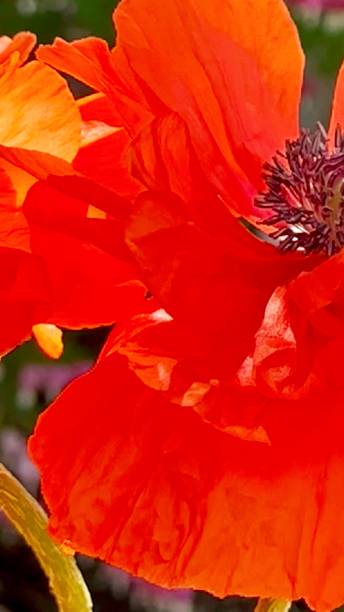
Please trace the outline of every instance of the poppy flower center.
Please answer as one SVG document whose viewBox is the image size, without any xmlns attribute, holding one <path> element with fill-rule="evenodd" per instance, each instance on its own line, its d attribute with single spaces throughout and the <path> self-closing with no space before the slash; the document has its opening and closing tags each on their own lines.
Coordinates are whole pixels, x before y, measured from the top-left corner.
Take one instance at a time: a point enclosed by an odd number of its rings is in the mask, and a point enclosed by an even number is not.
<svg viewBox="0 0 344 612">
<path fill-rule="evenodd" d="M 320 123 L 314 131 L 302 130 L 299 138 L 292 141 L 287 140 L 284 152 L 277 152 L 269 163 L 263 165 L 263 177 L 267 187 L 266 191 L 258 195 L 255 203 L 260 208 L 269 209 L 272 214 L 262 221 L 266 225 L 272 225 L 277 228 L 269 236 L 277 240 L 279 248 L 283 251 L 301 251 L 306 254 L 324 252 L 328 257 L 339 251 L 344 245 L 344 136 L 340 127 L 336 128 L 334 146 L 330 149 L 327 133 Z"/>
</svg>

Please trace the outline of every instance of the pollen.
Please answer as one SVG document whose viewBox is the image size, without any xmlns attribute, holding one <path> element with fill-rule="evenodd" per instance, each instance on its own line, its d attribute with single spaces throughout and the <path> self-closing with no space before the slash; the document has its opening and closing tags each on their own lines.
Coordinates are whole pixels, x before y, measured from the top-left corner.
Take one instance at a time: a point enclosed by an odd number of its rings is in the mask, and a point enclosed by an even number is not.
<svg viewBox="0 0 344 612">
<path fill-rule="evenodd" d="M 335 254 L 344 246 L 344 136 L 339 125 L 335 133 L 334 145 L 330 147 L 327 133 L 319 122 L 314 131 L 302 130 L 299 139 L 287 141 L 284 152 L 277 151 L 271 161 L 263 165 L 263 176 L 267 190 L 258 195 L 255 201 L 256 206 L 270 210 L 272 214 L 263 221 L 264 225 L 273 226 L 274 230 L 268 235 L 277 241 L 278 247 L 283 251 L 300 251 L 307 255 L 311 253 L 324 253 L 328 256 Z"/>
</svg>

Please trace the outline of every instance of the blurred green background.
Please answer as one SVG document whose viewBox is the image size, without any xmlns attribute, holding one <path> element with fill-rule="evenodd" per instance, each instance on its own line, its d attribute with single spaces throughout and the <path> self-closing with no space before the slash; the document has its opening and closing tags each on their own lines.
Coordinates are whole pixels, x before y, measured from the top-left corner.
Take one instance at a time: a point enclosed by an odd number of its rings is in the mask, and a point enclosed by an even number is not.
<svg viewBox="0 0 344 612">
<path fill-rule="evenodd" d="M 106 38 L 110 43 L 113 39 L 113 32 L 111 20 L 111 13 L 116 3 L 112 0 L 1 0 L 0 7 L 0 21 L 3 33 L 12 34 L 20 30 L 30 30 L 38 34 L 40 42 L 50 42 L 54 36 L 62 36 L 68 40 L 90 34 Z"/>
<path fill-rule="evenodd" d="M 39 412 L 69 380 L 87 368 L 96 355 L 107 333 L 107 329 L 94 332 L 65 333 L 65 353 L 58 363 L 49 362 L 32 343 L 28 343 L 7 357 L 0 365 L 0 458 L 24 483 L 27 488 L 39 497 L 39 485 L 37 474 L 27 460 L 25 450 L 25 438 L 30 432 Z M 336 10 L 331 9 L 331 0 L 305 1 L 289 3 L 297 24 L 307 59 L 307 67 L 303 94 L 302 125 L 311 126 L 319 119 L 326 126 L 330 110 L 330 102 L 336 73 L 344 55 L 344 0 L 342 8 L 335 0 Z M 61 36 L 69 40 L 93 34 L 106 39 L 112 46 L 114 39 L 111 16 L 115 0 L 0 0 L 0 21 L 2 34 L 12 35 L 21 30 L 30 30 L 36 33 L 40 43 L 51 42 L 55 36 Z M 254 602 L 232 598 L 222 602 L 203 594 L 181 593 L 168 593 L 150 587 L 140 581 L 132 580 L 124 574 L 90 559 L 80 559 L 80 564 L 93 597 L 95 612 L 142 610 L 168 612 L 221 612 L 253 609 Z M 0 515 L 0 612 L 49 612 L 56 609 L 45 580 L 31 553 Z M 307 608 L 300 601 L 296 609 Z"/>
</svg>

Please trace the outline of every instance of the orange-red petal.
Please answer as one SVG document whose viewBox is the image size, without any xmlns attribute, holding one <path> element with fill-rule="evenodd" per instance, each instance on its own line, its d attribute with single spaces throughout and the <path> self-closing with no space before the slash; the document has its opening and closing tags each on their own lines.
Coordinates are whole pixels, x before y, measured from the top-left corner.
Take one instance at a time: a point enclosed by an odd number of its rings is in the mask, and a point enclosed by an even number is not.
<svg viewBox="0 0 344 612">
<path fill-rule="evenodd" d="M 252 356 L 248 355 L 234 375 L 231 368 L 232 354 L 236 349 L 227 337 L 220 339 L 216 347 L 206 343 L 201 332 L 181 325 L 162 310 L 134 316 L 131 320 L 115 327 L 104 346 L 100 356 L 100 361 L 116 352 L 127 359 L 129 368 L 146 385 L 152 389 L 162 391 L 171 402 L 196 411 L 204 421 L 221 430 L 243 439 L 282 446 L 289 443 L 291 436 L 293 441 L 302 439 L 311 429 L 317 428 L 322 416 L 322 405 L 319 398 L 327 389 L 315 379 L 300 392 L 296 384 L 295 367 L 297 347 L 294 336 L 290 330 L 290 322 L 283 298 L 287 290 L 278 288 L 266 307 L 263 323 L 255 335 L 255 346 Z"/>
<path fill-rule="evenodd" d="M 152 115 L 135 79 L 133 85 L 129 70 L 126 78 L 129 79 L 129 83 L 122 79 L 117 72 L 110 49 L 105 41 L 94 37 L 90 37 L 69 43 L 57 37 L 52 45 L 41 45 L 36 52 L 38 59 L 72 76 L 97 91 L 109 96 L 115 106 L 114 112 L 119 114 L 122 125 L 124 116 L 131 136 L 136 135 L 143 124 L 151 119 Z"/>
<path fill-rule="evenodd" d="M 15 71 L 6 79 L 0 82 L 0 143 L 9 147 L 14 147 L 44 153 L 48 153 L 69 161 L 73 159 L 79 148 L 81 137 L 81 121 L 80 114 L 66 83 L 56 72 L 38 62 L 34 61 Z"/>
<path fill-rule="evenodd" d="M 118 32 L 118 44 L 111 54 L 103 41 L 91 38 L 69 44 L 58 38 L 52 46 L 40 47 L 38 57 L 58 69 L 63 70 L 109 96 L 113 102 L 131 136 L 135 136 L 155 117 L 162 119 L 167 112 L 175 112 L 184 120 L 190 132 L 192 143 L 204 173 L 233 208 L 244 214 L 252 214 L 252 201 L 256 188 L 261 186 L 261 164 L 283 145 L 285 138 L 296 135 L 298 124 L 298 108 L 302 77 L 303 57 L 295 28 L 282 2 L 278 0 L 261 0 L 245 4 L 245 10 L 238 2 L 191 2 L 186 6 L 179 0 L 169 0 L 163 4 L 155 0 L 152 5 L 146 0 L 134 3 L 124 0 L 114 14 Z M 255 24 L 255 28 L 247 28 L 247 17 Z"/>
<path fill-rule="evenodd" d="M 258 240 L 227 212 L 221 228 L 210 224 L 208 228 L 196 225 L 191 219 L 186 205 L 178 198 L 165 194 L 146 193 L 139 196 L 127 228 L 127 241 L 134 257 L 142 270 L 142 277 L 159 302 L 177 321 L 196 333 L 201 338 L 214 348 L 224 344 L 228 345 L 227 368 L 237 368 L 253 346 L 254 335 L 261 322 L 267 302 L 276 286 L 290 280 L 311 262 L 300 255 L 285 257 L 274 248 Z M 208 205 L 212 211 L 212 200 L 208 198 Z"/>
<path fill-rule="evenodd" d="M 101 93 L 95 93 L 78 99 L 77 103 L 81 116 L 84 121 L 96 120 L 100 120 L 112 126 L 118 127 L 122 125 L 122 118 L 115 106 L 108 97 Z"/>
<path fill-rule="evenodd" d="M 16 207 L 17 197 L 17 191 L 14 187 L 13 183 L 8 175 L 2 167 L 0 162 L 0 246 L 17 249 L 30 252 L 30 234 L 27 221 L 23 214 L 22 210 Z"/>
<path fill-rule="evenodd" d="M 334 137 L 337 126 L 340 126 L 344 132 L 344 62 L 341 66 L 337 76 L 337 79 L 334 92 L 332 104 L 332 110 L 329 127 L 329 137 L 331 142 L 334 143 Z"/>
<path fill-rule="evenodd" d="M 249 206 L 245 199 L 245 176 L 249 177 L 254 185 L 260 184 L 261 160 L 267 160 L 275 150 L 283 145 L 285 138 L 296 135 L 298 127 L 298 109 L 301 85 L 303 58 L 295 27 L 283 3 L 276 0 L 262 0 L 243 3 L 229 0 L 197 1 L 168 0 L 162 4 L 159 0 L 134 2 L 123 0 L 114 13 L 118 36 L 114 57 L 117 70 L 127 87 L 136 86 L 131 96 L 143 96 L 155 116 L 164 114 L 166 106 L 183 118 L 188 127 L 195 150 L 204 171 L 211 179 L 223 196 L 231 192 L 234 174 L 242 184 L 242 201 L 236 203 L 239 210 Z M 255 25 L 251 28 L 247 26 L 248 20 Z"/>
<path fill-rule="evenodd" d="M 64 178 L 38 182 L 30 191 L 24 206 L 24 212 L 29 222 L 31 247 L 32 253 L 40 257 L 44 264 L 50 281 L 46 289 L 49 302 L 49 314 L 37 321 L 50 323 L 71 328 L 90 327 L 112 323 L 135 312 L 152 308 L 144 298 L 146 290 L 143 284 L 137 281 L 137 272 L 130 260 L 130 254 L 124 242 L 124 230 L 118 220 L 87 216 L 90 204 L 97 205 L 96 196 L 101 199 L 101 205 L 105 205 L 107 196 L 109 204 L 113 203 L 113 211 L 115 215 L 117 201 L 125 201 L 91 183 L 75 177 L 67 177 L 75 180 L 74 182 Z M 48 200 L 51 206 L 46 206 Z"/>
<path fill-rule="evenodd" d="M 0 64 L 5 63 L 10 57 L 14 53 L 19 55 L 18 61 L 18 65 L 24 63 L 28 58 L 32 50 L 36 43 L 36 37 L 33 33 L 29 32 L 19 32 L 12 38 L 5 36 L 0 36 Z"/>
<path fill-rule="evenodd" d="M 120 195 L 127 197 L 134 198 L 143 187 L 131 176 L 128 151 L 130 140 L 123 127 L 115 127 L 116 115 L 111 112 L 111 106 L 106 98 L 90 96 L 90 100 L 79 106 L 83 120 L 82 131 L 82 142 L 78 153 L 74 160 L 73 166 L 77 171 L 104 186 L 115 191 Z"/>
<path fill-rule="evenodd" d="M 124 238 L 124 222 L 130 214 L 131 204 L 127 200 L 83 177 L 75 176 L 53 176 L 44 181 L 38 181 L 30 190 L 26 198 L 23 209 L 26 217 L 31 224 L 49 230 L 57 231 L 67 235 L 95 245 L 127 262 L 131 259 L 129 251 Z M 45 206 L 47 201 L 54 201 L 54 207 Z"/>
<path fill-rule="evenodd" d="M 0 357 L 19 344 L 30 337 L 32 325 L 36 322 L 38 316 L 44 317 L 46 305 L 46 290 L 47 280 L 42 262 L 36 257 L 20 249 L 0 247 L 0 319 L 1 323 L 0 344 Z"/>
<path fill-rule="evenodd" d="M 61 38 L 57 37 L 52 45 L 41 45 L 37 50 L 36 55 L 39 60 L 51 65 L 58 70 L 65 72 L 84 83 L 95 90 L 103 93 L 111 91 L 114 85 L 118 80 L 112 63 L 110 51 L 108 45 L 104 40 L 94 37 L 89 37 L 72 43 L 68 43 Z"/>
<path fill-rule="evenodd" d="M 340 354 L 344 339 L 344 326 L 343 322 L 344 304 L 344 286 L 343 279 L 344 257 L 342 251 L 336 255 L 326 260 L 311 271 L 296 278 L 287 288 L 285 299 L 288 311 L 288 317 L 297 341 L 297 359 L 296 370 L 301 391 L 310 379 L 315 379 L 317 384 L 326 388 L 341 389 L 342 383 L 341 358 Z"/>
<path fill-rule="evenodd" d="M 344 600 L 342 575 L 344 567 L 344 514 L 340 500 L 343 477 L 343 416 L 337 403 L 329 402 L 321 428 L 311 429 L 302 440 L 280 446 L 244 441 L 216 429 L 187 408 L 169 403 L 163 393 L 148 388 L 128 369 L 124 358 L 115 353 L 101 360 L 93 370 L 71 385 L 40 418 L 29 446 L 31 456 L 41 471 L 43 492 L 51 514 L 50 531 L 57 540 L 73 549 L 105 560 L 130 572 L 167 587 L 191 587 L 209 591 L 221 596 L 236 594 L 293 599 L 304 597 L 313 608 L 322 611 L 333 609 Z"/>
<path fill-rule="evenodd" d="M 27 196 L 22 210 L 17 210 L 13 204 L 13 192 L 5 173 L 0 173 L 0 194 L 3 180 L 3 204 L 0 200 L 0 217 L 1 221 L 0 246 L 9 247 L 0 249 L 2 275 L 0 316 L 2 323 L 0 337 L 0 354 L 6 352 L 29 337 L 33 326 L 37 324 L 51 324 L 74 328 L 92 327 L 109 324 L 141 311 L 148 311 L 154 309 L 154 301 L 145 300 L 146 288 L 138 279 L 137 269 L 131 262 L 130 253 L 124 241 L 124 228 L 120 217 L 127 202 L 115 194 L 79 177 L 58 177 L 36 183 Z M 113 218 L 107 218 L 108 213 L 103 211 L 103 207 L 112 209 Z"/>
</svg>

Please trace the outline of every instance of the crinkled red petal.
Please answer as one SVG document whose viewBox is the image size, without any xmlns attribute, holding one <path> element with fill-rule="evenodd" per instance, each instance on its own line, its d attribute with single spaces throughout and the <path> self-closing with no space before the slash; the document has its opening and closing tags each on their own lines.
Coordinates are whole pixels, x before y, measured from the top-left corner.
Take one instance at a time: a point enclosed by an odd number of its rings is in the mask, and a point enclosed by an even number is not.
<svg viewBox="0 0 344 612">
<path fill-rule="evenodd" d="M 41 471 L 43 492 L 51 514 L 50 531 L 58 541 L 80 552 L 97 557 L 153 582 L 170 587 L 191 587 L 209 591 L 221 596 L 236 594 L 293 599 L 304 597 L 312 607 L 320 611 L 333 609 L 343 600 L 344 534 L 344 512 L 339 502 L 343 472 L 343 412 L 337 408 L 341 398 L 331 396 L 321 427 L 311 428 L 303 438 L 285 439 L 283 444 L 267 444 L 245 441 L 212 427 L 187 407 L 169 403 L 166 394 L 147 387 L 128 367 L 124 356 L 113 353 L 100 361 L 92 371 L 71 385 L 40 418 L 29 446 L 31 456 Z"/>
<path fill-rule="evenodd" d="M 194 331 L 215 350 L 224 343 L 229 346 L 227 367 L 236 370 L 253 347 L 254 335 L 262 320 L 266 304 L 276 287 L 290 280 L 312 261 L 297 254 L 284 256 L 273 247 L 260 241 L 250 233 L 226 211 L 221 227 L 210 222 L 208 228 L 196 225 L 190 217 L 187 206 L 179 199 L 171 195 L 148 193 L 139 197 L 129 222 L 127 232 L 127 242 L 141 270 L 144 281 L 162 306 L 180 323 Z M 211 211 L 212 205 L 211 198 L 207 203 Z"/>
<path fill-rule="evenodd" d="M 184 120 L 190 133 L 192 143 L 203 172 L 231 206 L 242 214 L 253 215 L 252 200 L 257 188 L 261 187 L 261 164 L 297 132 L 297 120 L 302 74 L 303 59 L 295 28 L 282 2 L 252 2 L 243 9 L 240 3 L 217 1 L 210 6 L 208 2 L 191 3 L 186 7 L 178 0 L 170 0 L 166 3 L 141 1 L 135 4 L 128 1 L 121 2 L 115 14 L 118 31 L 118 44 L 111 54 L 105 42 L 91 37 L 69 44 L 57 38 L 53 45 L 40 47 L 38 57 L 56 68 L 64 71 L 111 97 L 131 136 L 137 136 L 154 118 L 163 119 L 165 115 L 174 112 Z M 248 10 L 255 28 L 246 28 Z M 278 46 L 271 44 L 277 38 L 280 42 Z M 159 158 L 159 150 L 153 154 Z"/>
<path fill-rule="evenodd" d="M 0 319 L 1 323 L 0 342 L 0 357 L 30 337 L 32 325 L 46 313 L 47 299 L 45 287 L 48 281 L 42 262 L 36 257 L 20 249 L 0 247 Z"/>
<path fill-rule="evenodd" d="M 49 318 L 41 321 L 73 328 L 110 324 L 124 317 L 153 307 L 144 299 L 146 291 L 144 285 L 137 280 L 137 271 L 130 261 L 130 254 L 125 244 L 120 222 L 116 219 L 88 218 L 87 213 L 90 205 L 97 205 L 97 196 L 105 206 L 106 204 L 102 197 L 105 193 L 109 202 L 113 203 L 113 211 L 115 215 L 117 201 L 123 206 L 124 201 L 111 192 L 107 192 L 92 184 L 88 181 L 75 177 L 70 180 L 57 178 L 39 182 L 30 190 L 23 210 L 29 222 L 32 252 L 40 257 L 46 268 L 49 279 L 48 291 L 50 308 Z M 46 205 L 49 200 L 50 206 Z"/>
<path fill-rule="evenodd" d="M 92 142 L 81 147 L 73 163 L 75 170 L 88 177 L 105 187 L 113 190 L 120 195 L 132 199 L 136 197 L 142 190 L 141 184 L 132 177 L 129 170 L 128 147 L 130 142 L 128 136 L 123 128 L 113 129 L 110 134 L 104 137 L 97 138 Z M 89 128 L 97 130 L 97 126 L 93 124 L 89 124 Z"/>
<path fill-rule="evenodd" d="M 146 107 L 150 108 L 155 116 L 164 116 L 166 107 L 180 115 L 188 127 L 193 145 L 203 170 L 224 197 L 233 190 L 233 183 L 236 178 L 239 198 L 236 203 L 237 210 L 243 213 L 252 212 L 247 176 L 255 187 L 261 186 L 261 163 L 283 146 L 286 138 L 296 135 L 298 127 L 298 109 L 302 77 L 303 56 L 295 28 L 282 2 L 253 1 L 245 4 L 233 1 L 224 2 L 220 0 L 185 3 L 181 0 L 170 0 L 166 2 L 142 0 L 135 3 L 130 0 L 123 0 L 115 12 L 115 22 L 118 34 L 117 43 L 113 55 L 117 71 L 135 99 L 144 97 Z M 247 28 L 247 19 L 255 24 L 255 28 Z"/>
</svg>

